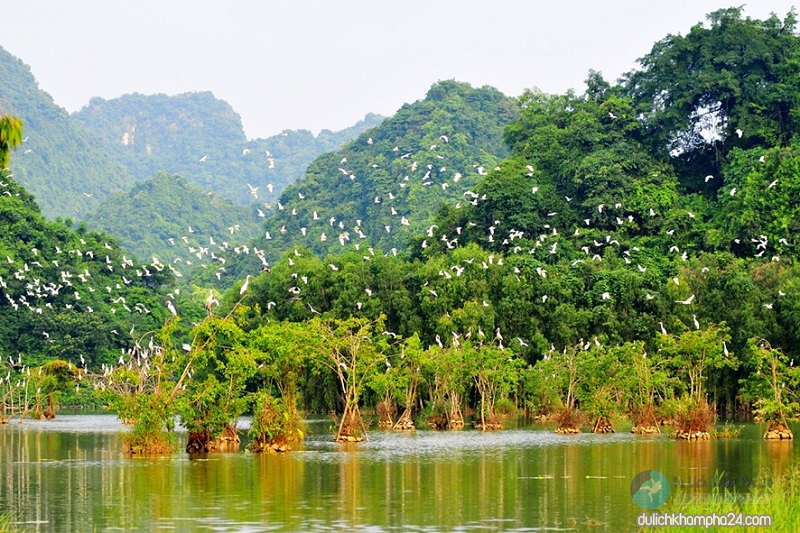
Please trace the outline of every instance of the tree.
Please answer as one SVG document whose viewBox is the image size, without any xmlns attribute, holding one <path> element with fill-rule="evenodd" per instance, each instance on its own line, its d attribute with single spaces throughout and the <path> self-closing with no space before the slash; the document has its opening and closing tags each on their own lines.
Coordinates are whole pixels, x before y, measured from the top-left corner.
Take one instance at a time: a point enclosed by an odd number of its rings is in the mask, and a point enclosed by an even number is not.
<svg viewBox="0 0 800 533">
<path fill-rule="evenodd" d="M 464 359 L 467 364 L 480 398 L 479 411 L 480 422 L 476 422 L 476 427 L 484 431 L 489 430 L 502 429 L 502 424 L 495 408 L 499 400 L 506 397 L 515 387 L 519 377 L 519 367 L 525 363 L 522 359 L 515 357 L 513 351 L 490 345 L 474 345 L 468 341 L 464 343 Z"/>
<path fill-rule="evenodd" d="M 583 370 L 586 358 L 590 356 L 588 351 L 592 345 L 586 346 L 581 339 L 576 345 L 566 347 L 561 354 L 552 347 L 535 365 L 543 392 L 543 397 L 548 399 L 548 403 L 555 405 L 557 410 L 555 417 L 557 424 L 556 433 L 578 433 L 583 418 L 578 410 L 578 394 L 579 388 L 587 377 Z"/>
<path fill-rule="evenodd" d="M 680 384 L 686 391 L 685 395 L 678 400 L 676 415 L 677 437 L 687 439 L 708 438 L 708 432 L 716 418 L 716 413 L 708 402 L 705 385 L 708 378 L 707 371 L 728 368 L 735 369 L 739 362 L 727 349 L 726 343 L 731 341 L 727 326 L 723 323 L 719 325 L 710 325 L 703 329 L 690 330 L 677 335 L 659 333 L 657 340 L 661 356 L 667 360 Z"/>
<path fill-rule="evenodd" d="M 174 420 L 178 413 L 176 400 L 184 391 L 185 383 L 189 378 L 191 365 L 186 361 L 177 362 L 181 355 L 173 346 L 172 335 L 176 328 L 176 320 L 170 320 L 157 334 L 150 332 L 133 339 L 133 347 L 121 356 L 119 364 L 110 366 L 102 365 L 103 373 L 97 376 L 98 393 L 125 424 L 133 424 L 132 430 L 126 434 L 124 440 L 126 451 L 133 454 L 171 454 L 175 448 Z"/>
<path fill-rule="evenodd" d="M 255 355 L 247 345 L 245 334 L 231 318 L 210 316 L 194 329 L 194 339 L 180 360 L 184 361 L 191 374 L 178 406 L 182 423 L 190 433 L 186 448 L 188 453 L 209 453 L 221 448 L 238 447 L 239 439 L 235 429 L 235 423 L 248 407 L 245 392 L 246 383 L 256 370 Z"/>
<path fill-rule="evenodd" d="M 326 348 L 318 354 L 317 361 L 336 375 L 340 388 L 342 411 L 335 437 L 336 442 L 357 442 L 367 439 L 366 428 L 360 410 L 360 398 L 376 365 L 385 360 L 385 353 L 388 348 L 386 337 L 375 332 L 383 329 L 383 316 L 373 323 L 365 319 L 352 317 L 347 320 L 314 318 L 309 324 L 322 339 Z"/>
<path fill-rule="evenodd" d="M 762 419 L 768 424 L 764 438 L 793 438 L 792 432 L 788 429 L 787 422 L 795 420 L 800 408 L 797 387 L 800 383 L 800 367 L 794 366 L 794 360 L 785 355 L 782 350 L 772 347 L 766 339 L 752 338 L 747 342 L 747 349 L 752 355 L 748 360 L 749 374 L 742 380 L 744 400 L 753 403 Z"/>
<path fill-rule="evenodd" d="M 797 108 L 800 98 L 795 81 L 800 73 L 800 41 L 794 33 L 797 18 L 792 10 L 782 22 L 775 14 L 765 21 L 742 17 L 742 7 L 717 10 L 707 16 L 708 25 L 696 24 L 686 36 L 670 35 L 655 44 L 651 52 L 639 60 L 642 68 L 627 75 L 624 85 L 635 102 L 638 113 L 642 113 L 647 134 L 658 154 L 675 154 L 685 165 L 684 183 L 696 190 L 704 188 L 703 175 L 717 173 L 730 149 L 735 146 L 746 147 L 760 144 L 785 146 L 798 131 Z"/>
<path fill-rule="evenodd" d="M 6 169 L 9 164 L 11 150 L 22 143 L 22 137 L 23 125 L 22 120 L 15 116 L 7 115 L 0 111 L 0 170 Z"/>
<path fill-rule="evenodd" d="M 250 433 L 254 440 L 252 451 L 259 452 L 270 450 L 289 451 L 293 444 L 302 441 L 304 434 L 301 427 L 301 417 L 298 411 L 298 400 L 301 393 L 298 384 L 302 371 L 324 350 L 323 339 L 315 331 L 301 323 L 279 322 L 267 322 L 248 333 L 248 346 L 253 352 L 254 362 L 259 366 L 255 373 L 258 388 L 254 409 L 254 421 Z"/>
</svg>

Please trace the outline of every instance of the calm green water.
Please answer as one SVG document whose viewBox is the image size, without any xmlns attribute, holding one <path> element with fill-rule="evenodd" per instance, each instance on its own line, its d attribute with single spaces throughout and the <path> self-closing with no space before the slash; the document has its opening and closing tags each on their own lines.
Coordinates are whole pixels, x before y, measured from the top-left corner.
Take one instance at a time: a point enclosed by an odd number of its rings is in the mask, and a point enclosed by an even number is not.
<svg viewBox="0 0 800 533">
<path fill-rule="evenodd" d="M 635 518 L 642 510 L 631 501 L 630 482 L 641 470 L 658 469 L 672 482 L 672 491 L 708 491 L 716 471 L 726 471 L 728 483 L 745 492 L 752 483 L 767 483 L 799 456 L 793 443 L 766 443 L 761 440 L 762 427 L 750 424 L 739 439 L 695 443 L 677 442 L 665 436 L 650 438 L 628 434 L 560 436 L 541 426 L 523 426 L 494 433 L 417 431 L 409 433 L 373 430 L 369 442 L 347 448 L 330 442 L 327 420 L 311 420 L 304 450 L 285 455 L 220 454 L 196 461 L 181 453 L 167 458 L 129 458 L 120 453 L 123 428 L 113 415 L 62 415 L 54 421 L 28 421 L 0 426 L 0 513 L 7 512 L 27 531 L 311 531 L 454 531 L 476 530 L 528 531 L 604 529 L 617 531 L 636 530 Z"/>
</svg>

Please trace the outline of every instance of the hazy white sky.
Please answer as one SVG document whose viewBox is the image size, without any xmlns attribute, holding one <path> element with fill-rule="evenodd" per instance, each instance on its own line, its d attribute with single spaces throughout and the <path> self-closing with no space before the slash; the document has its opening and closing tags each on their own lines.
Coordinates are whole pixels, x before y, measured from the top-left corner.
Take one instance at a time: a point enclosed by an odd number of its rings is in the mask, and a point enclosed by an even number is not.
<svg viewBox="0 0 800 533">
<path fill-rule="evenodd" d="M 636 66 L 635 60 L 650 51 L 653 43 L 669 34 L 685 34 L 710 11 L 742 3 L 719 0 L 564 0 L 560 1 L 518 0 L 394 0 L 281 0 L 138 0 L 123 2 L 103 0 L 8 0 L 1 8 L 0 45 L 29 64 L 41 87 L 70 112 L 80 109 L 93 95 L 109 99 L 131 92 L 172 94 L 207 90 L 229 102 L 241 116 L 248 137 L 266 137 L 286 129 L 335 130 L 350 126 L 370 111 L 391 116 L 403 103 L 417 101 L 436 80 L 454 79 L 478 86 L 491 85 L 514 97 L 532 86 L 553 94 L 573 88 L 581 92 L 588 69 L 600 70 L 610 82 Z M 773 11 L 783 18 L 796 0 L 762 0 L 746 3 L 744 15 L 764 19 Z"/>
</svg>

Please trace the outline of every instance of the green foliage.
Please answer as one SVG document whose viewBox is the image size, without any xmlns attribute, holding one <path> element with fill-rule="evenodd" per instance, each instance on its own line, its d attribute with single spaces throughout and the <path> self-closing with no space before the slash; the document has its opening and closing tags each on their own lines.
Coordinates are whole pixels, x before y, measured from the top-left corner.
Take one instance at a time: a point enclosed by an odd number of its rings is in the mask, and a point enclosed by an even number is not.
<svg viewBox="0 0 800 533">
<path fill-rule="evenodd" d="M 299 426 L 300 420 L 285 403 L 283 399 L 276 399 L 264 390 L 257 392 L 253 412 L 253 420 L 249 435 L 253 440 L 251 447 L 252 452 L 264 452 L 270 449 L 281 451 L 286 451 L 291 444 L 303 440 L 304 434 Z"/>
<path fill-rule="evenodd" d="M 130 260 L 107 234 L 87 230 L 84 226 L 69 228 L 63 221 L 48 222 L 42 217 L 34 200 L 8 172 L 0 172 L 0 217 L 4 230 L 0 236 L 0 288 L 3 294 L 0 303 L 0 352 L 7 355 L 22 353 L 23 365 L 38 366 L 52 359 L 61 359 L 75 366 L 96 368 L 116 360 L 120 349 L 127 349 L 130 345 L 123 335 L 132 328 L 142 331 L 151 330 L 166 315 L 158 295 L 172 282 L 165 265 L 141 265 Z M 143 269 L 150 269 L 148 276 L 143 275 Z"/>
<path fill-rule="evenodd" d="M 740 399 L 769 417 L 790 417 L 797 409 L 793 358 L 800 357 L 800 272 L 797 243 L 798 165 L 796 129 L 797 44 L 792 13 L 784 20 L 752 21 L 735 8 L 711 14 L 709 26 L 697 26 L 685 37 L 666 37 L 642 62 L 642 70 L 613 85 L 591 71 L 584 94 L 547 95 L 531 90 L 513 100 L 490 88 L 475 89 L 452 80 L 435 84 L 422 101 L 411 103 L 337 152 L 317 156 L 302 179 L 278 195 L 259 197 L 273 208 L 258 238 L 246 245 L 212 242 L 229 222 L 219 212 L 195 221 L 176 215 L 151 221 L 149 231 L 130 234 L 152 246 L 170 236 L 191 248 L 202 268 L 190 284 L 168 293 L 178 315 L 157 343 L 171 354 L 162 375 L 175 395 L 167 403 L 151 394 L 155 424 L 168 434 L 163 416 L 179 406 L 192 430 L 211 436 L 237 417 L 253 397 L 264 419 L 256 432 L 265 442 L 293 429 L 301 408 L 343 412 L 338 437 L 364 435 L 360 407 L 378 400 L 396 402 L 427 416 L 434 428 L 461 427 L 465 407 L 476 408 L 484 422 L 494 416 L 499 403 L 521 403 L 537 414 L 560 410 L 575 424 L 581 411 L 599 419 L 628 411 L 639 425 L 655 425 L 659 413 L 683 418 L 688 428 L 714 419 L 709 404 L 732 414 Z M 154 331 L 164 323 L 163 294 L 180 273 L 175 264 L 134 265 L 103 234 L 43 221 L 31 196 L 4 173 L 1 217 L 10 235 L 0 240 L 0 271 L 10 306 L 0 299 L 0 349 L 11 354 L 26 346 L 25 363 L 39 364 L 56 355 L 73 364 L 81 354 L 109 369 L 117 350 L 137 347 L 110 336 L 103 329 Z M 138 132 L 163 162 L 184 133 L 214 129 L 221 142 L 196 145 L 210 154 L 204 162 L 191 148 L 191 168 L 207 171 L 221 161 L 247 168 L 248 157 L 271 150 L 279 167 L 278 147 L 246 150 L 235 114 L 206 93 L 160 102 L 173 110 L 111 134 L 108 143 Z M 188 201 L 206 213 L 215 210 L 174 177 L 158 176 L 115 205 L 116 211 L 180 211 Z M 150 372 L 124 365 L 111 371 L 128 392 L 153 385 Z M 62 278 L 63 269 L 74 287 L 57 298 L 45 297 L 45 286 Z M 279 150 L 301 150 L 302 136 L 286 134 Z M 149 309 L 122 313 L 119 296 Z M 110 103 L 95 101 L 97 117 L 114 115 Z M 143 157 L 136 137 L 123 149 Z M 30 382 L 13 391 L 32 394 Z M 205 110 L 216 118 L 201 125 Z M 147 98 L 122 99 L 142 106 Z M 236 285 L 221 295 L 212 288 Z M 230 154 L 224 143 L 241 143 Z M 190 350 L 167 348 L 187 343 Z"/>
<path fill-rule="evenodd" d="M 259 233 L 258 217 L 250 208 L 238 206 L 218 194 L 210 194 L 189 185 L 185 178 L 158 172 L 153 178 L 136 184 L 129 192 L 115 194 L 105 200 L 84 219 L 89 227 L 105 231 L 117 237 L 120 244 L 139 258 L 157 257 L 172 263 L 177 256 L 182 259 L 184 271 L 190 271 L 193 264 L 216 263 L 210 255 L 212 251 L 223 255 L 211 242 L 245 243 Z"/>
<path fill-rule="evenodd" d="M 742 394 L 744 400 L 752 403 L 757 409 L 762 419 L 768 422 L 785 424 L 789 421 L 796 419 L 800 410 L 800 400 L 797 389 L 800 384 L 800 369 L 794 366 L 794 360 L 790 358 L 779 349 L 772 348 L 769 342 L 764 339 L 753 338 L 748 341 L 746 349 L 751 353 L 747 363 L 749 371 L 746 378 L 742 380 L 743 389 Z"/>
<path fill-rule="evenodd" d="M 23 125 L 21 120 L 17 117 L 3 114 L 0 110 L 0 169 L 7 169 L 10 159 L 10 151 L 22 143 L 22 137 Z"/>
<path fill-rule="evenodd" d="M 674 153 L 687 165 L 683 182 L 694 190 L 708 187 L 701 180 L 706 173 L 716 173 L 729 150 L 734 147 L 786 145 L 798 131 L 798 97 L 796 81 L 800 72 L 798 39 L 795 34 L 796 15 L 791 11 L 782 22 L 775 14 L 763 21 L 742 17 L 742 7 L 717 10 L 707 16 L 707 24 L 696 24 L 686 36 L 670 35 L 655 44 L 651 52 L 639 60 L 642 69 L 627 75 L 626 89 L 636 103 L 637 111 L 643 114 L 646 131 L 653 146 L 662 154 Z M 713 191 L 720 184 L 709 184 Z"/>
<path fill-rule="evenodd" d="M 193 340 L 189 350 L 180 358 L 190 376 L 177 404 L 182 424 L 190 433 L 189 447 L 198 446 L 191 450 L 207 452 L 209 443 L 221 435 L 226 428 L 234 426 L 236 421 L 247 409 L 248 403 L 245 393 L 245 385 L 256 371 L 255 353 L 247 347 L 247 340 L 242 330 L 228 317 L 210 316 L 194 329 Z"/>
<path fill-rule="evenodd" d="M 463 190 L 474 185 L 486 169 L 493 167 L 506 152 L 502 142 L 502 127 L 516 115 L 512 101 L 496 90 L 488 87 L 474 89 L 463 83 L 444 81 L 433 85 L 425 99 L 405 106 L 378 127 L 367 130 L 339 151 L 320 156 L 309 166 L 303 178 L 285 190 L 273 207 L 275 216 L 267 221 L 268 240 L 261 239 L 253 244 L 266 250 L 271 261 L 281 252 L 301 244 L 320 256 L 337 252 L 356 243 L 386 251 L 403 249 L 408 240 L 427 227 L 441 204 L 463 201 Z"/>
<path fill-rule="evenodd" d="M 683 331 L 680 335 L 659 334 L 657 342 L 660 354 L 672 368 L 674 374 L 680 379 L 680 383 L 687 389 L 688 396 L 695 402 L 705 401 L 705 383 L 708 378 L 707 372 L 729 368 L 736 368 L 740 362 L 723 346 L 730 338 L 727 328 L 724 323 L 718 326 L 713 325 L 700 330 Z"/>
</svg>

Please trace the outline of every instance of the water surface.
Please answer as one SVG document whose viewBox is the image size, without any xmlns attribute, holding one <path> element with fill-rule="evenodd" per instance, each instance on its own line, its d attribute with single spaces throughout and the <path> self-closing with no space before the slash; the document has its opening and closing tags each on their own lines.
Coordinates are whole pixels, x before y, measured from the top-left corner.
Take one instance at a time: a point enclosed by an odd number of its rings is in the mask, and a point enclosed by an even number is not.
<svg viewBox="0 0 800 533">
<path fill-rule="evenodd" d="M 28 421 L 0 426 L 0 512 L 7 512 L 28 531 L 82 531 L 95 530 L 156 531 L 531 531 L 584 530 L 589 527 L 619 531 L 636 530 L 635 517 L 642 511 L 630 497 L 630 482 L 642 470 L 657 469 L 670 479 L 673 492 L 708 492 L 723 471 L 723 482 L 744 493 L 754 485 L 769 483 L 799 455 L 792 442 L 765 443 L 761 438 L 763 427 L 750 423 L 739 439 L 692 443 L 628 434 L 559 436 L 550 427 L 521 423 L 515 428 L 497 432 L 371 431 L 369 442 L 348 446 L 332 443 L 327 419 L 310 419 L 307 439 L 302 449 L 285 455 L 219 454 L 196 460 L 182 453 L 166 457 L 132 458 L 121 453 L 124 428 L 114 415 L 61 415 L 53 421 Z"/>
</svg>

